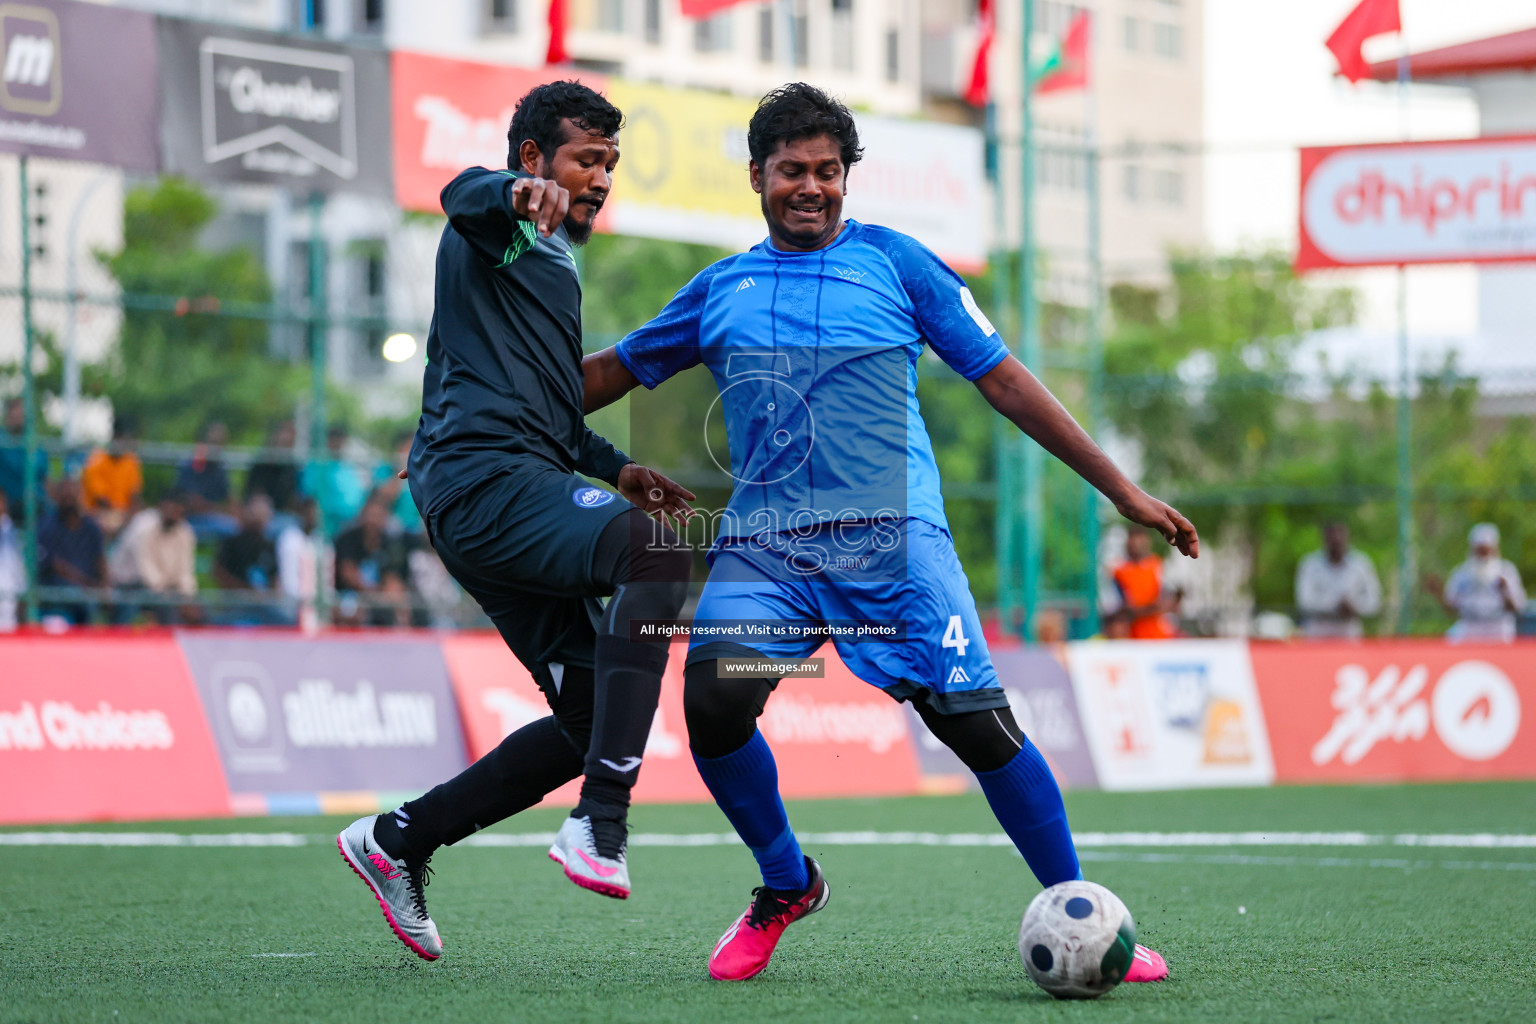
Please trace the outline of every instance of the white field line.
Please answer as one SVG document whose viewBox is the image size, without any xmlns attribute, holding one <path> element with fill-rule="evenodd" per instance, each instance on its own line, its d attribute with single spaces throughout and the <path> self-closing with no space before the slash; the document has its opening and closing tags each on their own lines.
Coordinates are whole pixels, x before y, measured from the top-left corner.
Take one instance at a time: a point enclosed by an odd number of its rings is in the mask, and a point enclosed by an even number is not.
<svg viewBox="0 0 1536 1024">
<path fill-rule="evenodd" d="M 1536 834 L 1377 834 L 1358 832 L 1080 832 L 1073 837 L 1081 849 L 1107 848 L 1358 847 L 1405 847 L 1461 849 L 1536 849 Z M 333 842 L 333 837 L 286 832 L 189 834 L 172 832 L 95 832 L 57 831 L 0 832 L 0 846 L 167 847 L 294 847 Z M 899 846 L 1012 847 L 1011 841 L 1003 833 L 963 833 L 844 831 L 799 833 L 800 843 L 818 846 Z M 628 839 L 632 847 L 695 847 L 739 845 L 740 839 L 734 833 L 635 833 Z M 551 832 L 495 833 L 470 836 L 459 845 L 485 847 L 541 847 L 550 845 L 556 836 Z"/>
<path fill-rule="evenodd" d="M 1123 862 L 1157 864 L 1194 864 L 1247 866 L 1381 868 L 1403 870 L 1436 868 L 1468 870 L 1536 872 L 1536 862 L 1435 860 L 1413 860 L 1394 858 L 1290 857 L 1284 856 L 1235 854 L 1157 853 L 1140 853 L 1125 851 L 1088 850 L 1079 852 L 1080 859 L 1086 862 Z"/>
</svg>

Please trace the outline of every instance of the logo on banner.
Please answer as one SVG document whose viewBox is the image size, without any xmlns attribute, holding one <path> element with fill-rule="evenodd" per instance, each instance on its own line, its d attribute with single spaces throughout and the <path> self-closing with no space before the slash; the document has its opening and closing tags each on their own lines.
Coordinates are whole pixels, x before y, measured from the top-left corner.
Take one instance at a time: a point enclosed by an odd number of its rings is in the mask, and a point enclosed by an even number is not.
<svg viewBox="0 0 1536 1024">
<path fill-rule="evenodd" d="M 81 710 L 69 701 L 48 700 L 37 706 L 25 700 L 16 711 L 0 711 L 0 750 L 38 751 L 49 747 L 62 751 L 122 751 L 171 749 L 175 742 L 175 736 L 167 715 L 159 709 L 119 710 L 106 701 L 99 701 L 95 708 Z"/>
<path fill-rule="evenodd" d="M 0 43 L 4 49 L 3 73 L 0 77 L 0 108 L 17 113 L 46 116 L 56 113 L 62 102 L 61 40 L 58 20 L 53 12 L 45 8 L 22 4 L 2 3 L 0 7 Z"/>
<path fill-rule="evenodd" d="M 349 748 L 432 747 L 437 743 L 436 706 L 432 693 L 397 691 L 376 694 L 371 683 L 362 680 L 351 693 L 336 689 L 328 679 L 309 679 L 300 681 L 295 691 L 284 694 L 282 704 L 288 741 L 298 748 Z"/>
<path fill-rule="evenodd" d="M 465 112 L 446 97 L 430 94 L 419 95 L 412 107 L 413 114 L 425 124 L 420 160 L 423 167 L 457 171 L 470 166 L 499 167 L 505 162 L 507 155 L 507 127 L 515 109 L 510 106 L 502 109 L 495 117 L 479 118 Z"/>
<path fill-rule="evenodd" d="M 886 753 L 908 736 L 908 727 L 900 705 L 892 702 L 821 702 L 810 697 L 780 691 L 767 706 L 760 720 L 760 727 L 769 740 L 776 743 L 829 744 L 845 743 L 865 746 L 874 754 Z"/>
<path fill-rule="evenodd" d="M 238 157 L 245 169 L 309 177 L 321 168 L 345 180 L 358 176 L 354 60 L 348 55 L 209 37 L 199 46 L 202 101 L 203 157 L 211 165 Z"/>
<path fill-rule="evenodd" d="M 1519 731 L 1521 708 L 1517 691 L 1503 670 L 1484 661 L 1463 661 L 1446 670 L 1426 699 L 1428 670 L 1420 664 L 1405 672 L 1397 665 L 1387 666 L 1373 679 L 1365 668 L 1356 664 L 1343 665 L 1337 672 L 1331 702 L 1337 713 L 1331 728 L 1311 749 L 1313 764 L 1323 766 L 1337 758 L 1344 765 L 1356 764 L 1381 742 L 1403 743 L 1425 739 L 1431 727 L 1449 751 L 1469 761 L 1488 761 L 1507 751 Z"/>
</svg>

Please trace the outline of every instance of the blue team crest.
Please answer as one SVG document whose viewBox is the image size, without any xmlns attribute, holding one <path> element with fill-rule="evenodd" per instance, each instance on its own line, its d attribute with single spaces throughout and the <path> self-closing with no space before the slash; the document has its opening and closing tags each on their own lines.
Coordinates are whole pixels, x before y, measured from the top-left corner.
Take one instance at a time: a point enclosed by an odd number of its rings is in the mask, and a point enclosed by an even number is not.
<svg viewBox="0 0 1536 1024">
<path fill-rule="evenodd" d="M 616 496 L 611 492 L 595 487 L 587 486 L 572 492 L 572 500 L 578 507 L 591 508 L 599 507 L 615 500 Z"/>
</svg>

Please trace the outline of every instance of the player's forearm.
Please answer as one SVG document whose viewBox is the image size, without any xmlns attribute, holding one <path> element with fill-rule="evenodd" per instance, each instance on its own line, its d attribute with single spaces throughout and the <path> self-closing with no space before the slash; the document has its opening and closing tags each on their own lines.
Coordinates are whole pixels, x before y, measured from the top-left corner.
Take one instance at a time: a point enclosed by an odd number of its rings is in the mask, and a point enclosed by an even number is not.
<svg viewBox="0 0 1536 1024">
<path fill-rule="evenodd" d="M 977 387 L 996 410 L 1117 505 L 1138 489 L 1084 430 L 1048 389 L 1016 359 L 1010 356 L 991 371 L 975 381 Z"/>
<path fill-rule="evenodd" d="M 639 382 L 618 357 L 616 347 L 610 347 L 599 352 L 585 356 L 582 363 L 584 379 L 584 412 L 589 413 L 610 405 L 638 386 Z"/>
</svg>

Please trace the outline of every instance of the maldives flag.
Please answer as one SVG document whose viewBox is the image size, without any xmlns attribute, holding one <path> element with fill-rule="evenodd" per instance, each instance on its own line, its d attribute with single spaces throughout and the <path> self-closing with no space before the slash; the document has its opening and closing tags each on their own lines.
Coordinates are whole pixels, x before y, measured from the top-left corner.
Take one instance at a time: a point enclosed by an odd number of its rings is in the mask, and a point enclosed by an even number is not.
<svg viewBox="0 0 1536 1024">
<path fill-rule="evenodd" d="M 1089 82 L 1090 13 L 1082 10 L 1073 20 L 1057 49 L 1039 70 L 1035 80 L 1035 93 L 1040 94 L 1086 88 Z"/>
<path fill-rule="evenodd" d="M 995 33 L 995 16 L 993 0 L 979 0 L 977 11 L 979 23 L 977 48 L 974 59 L 970 79 L 964 97 L 968 104 L 979 107 L 985 106 L 989 98 L 989 56 Z"/>
<path fill-rule="evenodd" d="M 1369 65 L 1362 55 L 1362 45 L 1367 39 L 1390 32 L 1401 32 L 1399 0 L 1362 0 L 1328 38 L 1325 44 L 1338 61 L 1339 72 L 1352 83 L 1369 76 Z"/>
<path fill-rule="evenodd" d="M 681 13 L 686 17 L 692 19 L 702 19 L 707 18 L 729 7 L 745 2 L 745 0 L 680 0 Z"/>
</svg>

